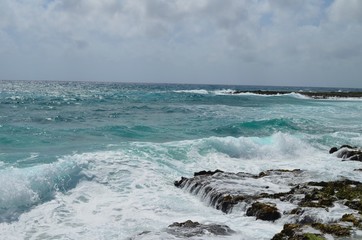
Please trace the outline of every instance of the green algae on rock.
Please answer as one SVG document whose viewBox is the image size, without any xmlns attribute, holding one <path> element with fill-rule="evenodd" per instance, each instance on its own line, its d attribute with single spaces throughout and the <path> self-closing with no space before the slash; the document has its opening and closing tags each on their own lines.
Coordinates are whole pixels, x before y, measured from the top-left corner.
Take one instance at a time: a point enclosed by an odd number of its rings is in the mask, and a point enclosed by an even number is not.
<svg viewBox="0 0 362 240">
<path fill-rule="evenodd" d="M 254 202 L 251 207 L 247 209 L 246 214 L 248 216 L 255 216 L 257 220 L 258 219 L 270 221 L 274 221 L 280 218 L 281 216 L 281 214 L 278 210 L 276 206 L 272 204 L 263 203 L 259 202 Z"/>
</svg>

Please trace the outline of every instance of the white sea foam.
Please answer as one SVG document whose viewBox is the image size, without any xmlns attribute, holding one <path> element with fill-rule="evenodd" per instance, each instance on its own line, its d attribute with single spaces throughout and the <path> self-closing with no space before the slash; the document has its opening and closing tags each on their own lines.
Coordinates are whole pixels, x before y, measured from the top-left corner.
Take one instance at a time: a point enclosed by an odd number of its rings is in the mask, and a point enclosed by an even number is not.
<svg viewBox="0 0 362 240">
<path fill-rule="evenodd" d="M 15 189 L 14 198 L 9 199 L 10 190 L 4 195 L 8 197 L 8 204 L 15 199 L 33 199 L 35 190 L 29 185 L 37 183 L 41 185 L 50 186 L 47 181 L 28 181 L 29 176 L 41 175 L 30 179 L 50 179 L 50 185 L 60 175 L 73 175 L 72 168 L 81 164 L 81 170 L 84 174 L 95 177 L 80 182 L 76 186 L 65 191 L 55 191 L 52 199 L 36 205 L 19 216 L 19 220 L 8 223 L 0 223 L 0 231 L 6 239 L 70 238 L 81 239 L 176 239 L 165 231 L 168 225 L 190 219 L 204 223 L 215 223 L 227 225 L 237 233 L 224 239 L 270 239 L 283 228 L 284 220 L 273 222 L 256 221 L 254 217 L 247 217 L 235 211 L 230 214 L 223 214 L 198 198 L 174 187 L 173 182 L 183 176 L 191 176 L 194 171 L 219 169 L 232 172 L 241 171 L 255 173 L 269 169 L 291 169 L 298 168 L 306 170 L 305 181 L 336 179 L 343 177 L 362 180 L 359 173 L 352 171 L 359 164 L 354 162 L 346 163 L 314 147 L 300 137 L 282 133 L 277 133 L 267 137 L 253 137 L 245 138 L 219 137 L 163 143 L 147 143 L 137 142 L 112 145 L 109 150 L 64 156 L 58 163 L 36 168 L 32 171 L 16 169 L 3 176 L 2 182 L 9 181 L 7 189 Z M 345 209 L 336 205 L 332 215 L 318 215 L 325 221 L 339 217 Z M 285 184 L 268 183 L 274 191 L 287 190 Z M 278 208 L 289 210 L 293 207 L 277 201 Z M 221 239 L 210 235 L 206 239 Z M 262 181 L 251 184 L 266 184 Z"/>
<path fill-rule="evenodd" d="M 247 92 L 233 93 L 233 91 L 229 92 L 234 94 L 232 95 L 241 96 L 254 96 L 265 97 L 269 97 L 267 98 L 273 97 L 288 96 L 293 97 L 299 99 L 312 99 L 312 98 L 307 96 L 300 93 L 293 92 L 289 93 L 285 93 L 281 94 L 282 93 L 270 94 L 261 94 L 253 92 Z"/>
<path fill-rule="evenodd" d="M 64 162 L 62 161 L 57 163 L 41 165 L 35 167 L 25 168 L 18 168 L 4 169 L 0 171 L 0 180 L 1 184 L 0 193 L 0 222 L 16 220 L 21 213 L 28 210 L 35 205 L 39 204 L 52 198 L 56 191 L 65 191 L 70 188 L 74 187 L 81 177 L 80 173 L 82 169 L 79 165 L 73 162 Z"/>
<path fill-rule="evenodd" d="M 299 99 L 313 99 L 310 97 L 302 94 L 300 93 L 292 92 L 290 93 L 284 94 L 285 96 L 289 96 Z"/>
</svg>

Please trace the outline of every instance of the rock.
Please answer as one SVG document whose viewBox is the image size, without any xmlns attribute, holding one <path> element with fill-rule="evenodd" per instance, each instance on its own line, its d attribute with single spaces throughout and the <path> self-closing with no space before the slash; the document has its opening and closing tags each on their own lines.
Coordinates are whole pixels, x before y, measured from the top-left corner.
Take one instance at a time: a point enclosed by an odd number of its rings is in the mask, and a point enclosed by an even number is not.
<svg viewBox="0 0 362 240">
<path fill-rule="evenodd" d="M 257 220 L 258 219 L 269 221 L 274 221 L 280 218 L 281 216 L 281 214 L 275 206 L 270 204 L 256 202 L 254 203 L 253 203 L 251 207 L 246 211 L 246 215 L 249 216 L 255 216 Z"/>
<path fill-rule="evenodd" d="M 320 234 L 307 232 L 303 229 L 303 225 L 297 224 L 285 224 L 282 231 L 274 236 L 271 240 L 324 240 L 327 239 Z"/>
<path fill-rule="evenodd" d="M 351 228 L 349 227 L 345 227 L 338 224 L 327 224 L 317 223 L 313 223 L 311 226 L 314 228 L 319 230 L 323 232 L 323 233 L 330 234 L 341 237 L 346 236 L 350 236 L 351 233 L 350 232 Z"/>
<path fill-rule="evenodd" d="M 338 151 L 338 148 L 336 147 L 332 147 L 329 151 L 330 155 L 331 154 Z"/>
<path fill-rule="evenodd" d="M 178 237 L 188 237 L 201 236 L 206 234 L 210 234 L 210 233 L 216 236 L 227 236 L 232 234 L 236 232 L 231 229 L 226 225 L 212 224 L 201 224 L 197 222 L 194 222 L 190 220 L 187 220 L 187 221 L 179 223 L 180 222 L 176 222 L 168 226 L 167 231 L 170 234 L 174 235 Z"/>
<path fill-rule="evenodd" d="M 208 204 L 225 213 L 230 213 L 235 205 L 242 202 L 250 203 L 251 202 L 262 197 L 271 197 L 276 198 L 280 197 L 291 190 L 290 184 L 301 175 L 302 171 L 298 170 L 269 170 L 256 175 L 241 172 L 237 173 L 223 172 L 219 170 L 212 172 L 201 172 L 204 174 L 197 174 L 192 178 L 188 178 L 182 177 L 180 181 L 175 181 L 174 185 L 191 193 L 199 196 L 202 200 L 207 202 Z M 282 190 L 283 192 L 277 192 L 277 190 Z"/>
<path fill-rule="evenodd" d="M 180 181 L 175 181 L 175 186 L 196 195 L 211 206 L 225 213 L 236 211 L 245 212 L 247 216 L 254 216 L 259 220 L 274 221 L 280 218 L 287 223 L 282 231 L 274 236 L 274 240 L 292 239 L 297 240 L 315 240 L 326 239 L 326 236 L 347 237 L 362 227 L 362 221 L 360 215 L 352 216 L 350 212 L 362 212 L 362 182 L 345 179 L 341 180 L 324 182 L 303 182 L 307 179 L 302 170 L 268 170 L 255 175 L 241 172 L 235 173 L 217 171 L 203 171 L 191 178 L 182 177 Z M 221 228 L 217 224 L 207 228 L 201 224 L 188 221 L 184 223 L 177 223 L 170 225 L 169 229 L 174 235 L 185 237 L 199 235 L 209 232 L 216 235 L 220 231 L 230 232 L 227 227 Z M 339 220 L 334 219 L 328 222 L 327 218 L 320 219 L 318 214 L 320 211 L 327 214 L 336 204 L 343 205 L 349 208 L 344 216 Z M 277 207 L 286 204 L 291 204 L 295 207 L 281 213 Z M 345 145 L 344 149 L 349 149 Z"/>
<path fill-rule="evenodd" d="M 361 226 L 361 217 L 358 217 L 353 214 L 344 214 L 341 219 L 341 221 L 349 222 L 353 223 L 354 226 L 359 227 Z"/>
<path fill-rule="evenodd" d="M 362 96 L 362 92 L 298 92 L 299 94 L 316 99 L 320 99 L 337 98 L 335 97 L 342 98 L 361 98 Z M 235 90 L 235 91 L 230 92 L 231 94 L 252 93 L 263 95 L 273 95 L 288 94 L 293 93 L 292 91 L 288 91 L 264 90 L 244 91 L 239 90 Z"/>
<path fill-rule="evenodd" d="M 204 170 L 199 172 L 195 172 L 194 175 L 194 176 L 207 175 L 214 175 L 216 173 L 222 173 L 224 172 L 218 169 L 214 171 L 204 171 Z"/>
<path fill-rule="evenodd" d="M 360 148 L 349 146 L 351 145 L 342 145 L 340 148 L 334 147 L 331 148 L 329 152 L 331 154 L 336 153 L 336 155 L 338 158 L 342 158 L 344 160 L 358 161 L 362 161 L 362 151 Z"/>
</svg>

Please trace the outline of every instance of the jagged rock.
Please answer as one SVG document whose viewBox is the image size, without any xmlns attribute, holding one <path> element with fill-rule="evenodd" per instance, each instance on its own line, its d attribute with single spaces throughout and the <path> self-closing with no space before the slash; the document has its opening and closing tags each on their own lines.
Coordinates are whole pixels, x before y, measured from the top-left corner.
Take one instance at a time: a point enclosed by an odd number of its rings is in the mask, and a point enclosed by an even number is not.
<svg viewBox="0 0 362 240">
<path fill-rule="evenodd" d="M 179 223 L 180 222 L 176 222 L 168 226 L 167 231 L 170 234 L 174 235 L 178 237 L 185 237 L 202 236 L 202 235 L 210 233 L 217 236 L 226 236 L 234 233 L 236 232 L 231 229 L 226 225 L 212 224 L 201 224 L 197 222 L 194 222 L 190 220 L 187 220 L 187 221 Z"/>
<path fill-rule="evenodd" d="M 206 174 L 197 174 L 192 178 L 188 178 L 182 177 L 180 181 L 175 181 L 174 185 L 200 197 L 214 207 L 226 213 L 231 212 L 233 207 L 240 202 L 251 202 L 262 197 L 269 197 L 279 193 L 274 198 L 281 197 L 280 193 L 286 193 L 290 191 L 292 187 L 289 185 L 303 172 L 299 170 L 271 170 L 255 175 L 241 172 L 237 173 L 223 172 L 218 170 L 213 172 L 206 172 Z"/>
<path fill-rule="evenodd" d="M 215 173 L 219 173 L 219 172 L 223 173 L 224 172 L 218 169 L 214 171 L 204 171 L 204 170 L 199 172 L 195 172 L 194 175 L 194 176 L 207 175 L 214 175 Z"/>
<path fill-rule="evenodd" d="M 289 222 L 280 233 L 274 236 L 273 240 L 283 240 L 288 239 L 297 240 L 308 239 L 315 240 L 325 239 L 325 236 L 330 235 L 338 237 L 347 237 L 358 229 L 362 229 L 362 222 L 361 218 L 348 215 L 343 216 L 340 220 L 336 219 L 326 222 L 321 223 L 318 215 L 318 211 L 329 212 L 335 204 L 342 204 L 351 209 L 346 213 L 351 213 L 352 209 L 362 213 L 362 182 L 349 180 L 348 179 L 325 182 L 303 182 L 306 178 L 303 171 L 297 169 L 295 170 L 268 170 L 255 175 L 247 173 L 234 173 L 218 171 L 206 171 L 191 178 L 182 177 L 180 181 L 175 182 L 176 186 L 198 196 L 210 205 L 226 213 L 230 213 L 237 204 L 241 204 L 234 210 L 245 211 L 247 216 L 254 216 L 258 219 L 273 221 L 282 217 Z M 278 210 L 278 207 L 281 202 L 294 205 L 294 209 L 283 212 L 283 216 Z M 200 228 L 195 225 L 195 229 Z"/>
<path fill-rule="evenodd" d="M 331 154 L 336 153 L 336 155 L 338 158 L 342 158 L 343 160 L 362 161 L 362 151 L 361 149 L 357 147 L 353 147 L 349 145 L 342 145 L 340 148 L 334 147 L 331 148 L 329 152 Z"/>
<path fill-rule="evenodd" d="M 246 215 L 249 216 L 255 216 L 257 220 L 258 219 L 269 221 L 274 221 L 280 218 L 281 216 L 281 214 L 275 206 L 270 204 L 256 202 L 254 203 L 253 203 L 251 207 L 246 211 Z"/>
</svg>

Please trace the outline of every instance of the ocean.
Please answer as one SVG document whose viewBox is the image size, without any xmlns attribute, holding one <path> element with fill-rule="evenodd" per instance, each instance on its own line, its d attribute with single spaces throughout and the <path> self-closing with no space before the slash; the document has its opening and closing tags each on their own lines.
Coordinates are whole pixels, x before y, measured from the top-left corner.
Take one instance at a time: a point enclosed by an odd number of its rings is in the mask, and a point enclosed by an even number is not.
<svg viewBox="0 0 362 240">
<path fill-rule="evenodd" d="M 262 171 L 273 169 L 300 169 L 307 172 L 304 176 L 306 181 L 328 181 L 346 178 L 362 182 L 362 173 L 354 170 L 362 167 L 358 161 L 342 161 L 328 151 L 331 147 L 344 145 L 362 146 L 362 99 L 313 99 L 299 94 L 308 91 L 356 91 L 361 89 L 211 85 L 109 83 L 30 81 L 0 81 L 0 239 L 181 239 L 167 231 L 167 227 L 174 222 L 195 221 L 202 223 L 225 224 L 235 231 L 233 235 L 220 237 L 209 234 L 191 237 L 194 239 L 269 239 L 282 230 L 286 219 L 281 219 L 273 222 L 257 220 L 237 211 L 226 214 L 212 207 L 197 196 L 174 186 L 174 181 L 184 177 L 192 177 L 195 171 L 219 169 L 233 173 L 242 172 L 258 174 Z M 258 90 L 285 90 L 293 93 L 267 96 L 249 93 L 229 94 L 235 90 L 249 91 Z M 341 215 L 343 208 L 335 207 L 331 214 Z"/>
</svg>

